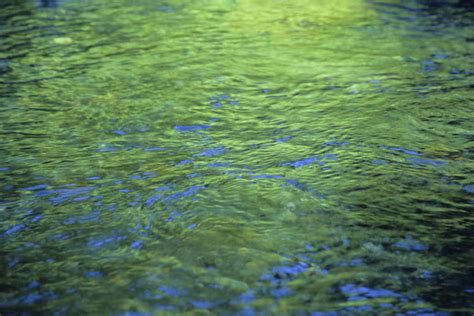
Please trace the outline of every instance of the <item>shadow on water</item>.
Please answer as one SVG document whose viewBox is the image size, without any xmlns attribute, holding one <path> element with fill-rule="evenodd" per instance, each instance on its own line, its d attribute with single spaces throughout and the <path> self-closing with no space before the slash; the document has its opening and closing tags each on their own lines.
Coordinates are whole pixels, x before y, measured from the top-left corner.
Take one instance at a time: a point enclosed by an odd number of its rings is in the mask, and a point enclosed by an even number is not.
<svg viewBox="0 0 474 316">
<path fill-rule="evenodd" d="M 468 0 L 443 1 L 439 0 L 435 1 L 431 1 L 421 0 L 419 2 L 426 6 L 430 8 L 444 8 L 448 7 L 455 8 L 460 8 L 464 9 L 473 10 L 474 8 L 474 4 L 472 1 Z"/>
</svg>

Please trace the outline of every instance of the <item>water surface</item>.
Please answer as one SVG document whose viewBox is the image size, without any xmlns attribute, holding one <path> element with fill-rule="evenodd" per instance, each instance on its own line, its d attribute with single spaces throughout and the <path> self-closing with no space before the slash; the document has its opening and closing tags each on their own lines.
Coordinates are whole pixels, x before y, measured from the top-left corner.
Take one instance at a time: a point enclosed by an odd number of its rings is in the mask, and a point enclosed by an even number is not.
<svg viewBox="0 0 474 316">
<path fill-rule="evenodd" d="M 0 243 L 0 312 L 8 315 L 16 313 L 142 315 L 169 313 L 241 315 L 393 315 L 467 315 L 474 312 L 473 204 L 474 16 L 470 1 L 252 1 L 248 0 L 192 1 L 113 0 L 15 1 L 5 0 L 0 3 Z"/>
</svg>

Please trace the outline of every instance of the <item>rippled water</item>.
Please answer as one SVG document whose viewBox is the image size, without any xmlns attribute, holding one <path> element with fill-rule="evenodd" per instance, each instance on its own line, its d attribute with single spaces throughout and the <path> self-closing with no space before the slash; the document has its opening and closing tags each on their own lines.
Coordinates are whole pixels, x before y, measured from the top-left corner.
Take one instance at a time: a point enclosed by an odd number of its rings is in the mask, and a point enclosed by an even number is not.
<svg viewBox="0 0 474 316">
<path fill-rule="evenodd" d="M 99 0 L 39 1 L 1 0 L 0 5 L 0 243 L 0 313 L 148 315 L 168 312 L 235 315 L 328 315 L 381 314 L 433 315 L 468 314 L 474 313 L 474 181 L 473 172 L 474 112 L 474 10 L 469 1 L 393 1 L 331 0 L 265 1 L 235 0 L 205 1 Z"/>
</svg>

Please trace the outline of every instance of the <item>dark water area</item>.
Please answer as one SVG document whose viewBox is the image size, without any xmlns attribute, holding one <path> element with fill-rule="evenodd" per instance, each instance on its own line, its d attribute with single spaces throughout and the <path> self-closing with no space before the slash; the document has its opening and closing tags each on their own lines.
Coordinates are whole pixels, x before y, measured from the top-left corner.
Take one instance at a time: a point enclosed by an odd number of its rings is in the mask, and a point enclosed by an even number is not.
<svg viewBox="0 0 474 316">
<path fill-rule="evenodd" d="M 474 1 L 421 1 L 323 0 L 273 1 L 228 0 L 210 1 L 0 0 L 0 315 L 8 315 L 352 315 L 472 315 L 474 311 Z"/>
</svg>

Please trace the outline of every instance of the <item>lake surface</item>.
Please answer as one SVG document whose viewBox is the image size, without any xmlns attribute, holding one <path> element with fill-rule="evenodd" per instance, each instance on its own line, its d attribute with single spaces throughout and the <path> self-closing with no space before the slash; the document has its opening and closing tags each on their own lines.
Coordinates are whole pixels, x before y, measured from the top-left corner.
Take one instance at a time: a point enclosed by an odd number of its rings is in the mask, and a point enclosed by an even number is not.
<svg viewBox="0 0 474 316">
<path fill-rule="evenodd" d="M 146 315 L 177 314 L 200 315 L 471 315 L 474 311 L 474 8 L 469 1 L 402 1 L 322 0 L 274 1 L 226 0 L 166 1 L 138 0 L 36 1 L 4 0 L 0 4 L 0 314 L 4 315 Z"/>
</svg>

